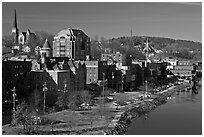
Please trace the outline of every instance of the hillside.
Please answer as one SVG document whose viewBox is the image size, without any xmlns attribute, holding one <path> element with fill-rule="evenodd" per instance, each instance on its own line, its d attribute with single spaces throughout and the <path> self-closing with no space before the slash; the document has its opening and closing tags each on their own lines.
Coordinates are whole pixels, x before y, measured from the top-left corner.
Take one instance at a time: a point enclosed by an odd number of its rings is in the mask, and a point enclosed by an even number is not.
<svg viewBox="0 0 204 137">
<path fill-rule="evenodd" d="M 131 37 L 125 37 L 113 38 L 111 39 L 98 42 L 99 41 L 92 41 L 92 56 L 96 58 L 100 57 L 100 53 L 107 52 L 111 52 L 118 51 L 122 53 L 126 53 L 133 54 L 134 58 L 141 59 L 145 57 L 143 53 L 142 52 L 145 46 L 145 44 L 148 37 L 148 39 L 149 45 L 153 47 L 154 49 L 159 50 L 162 52 L 160 53 L 155 53 L 155 56 L 163 57 L 170 56 L 174 57 L 187 59 L 200 60 L 202 56 L 202 44 L 198 42 L 189 41 L 185 40 L 176 40 L 168 38 L 155 37 L 143 36 L 135 36 Z"/>
</svg>

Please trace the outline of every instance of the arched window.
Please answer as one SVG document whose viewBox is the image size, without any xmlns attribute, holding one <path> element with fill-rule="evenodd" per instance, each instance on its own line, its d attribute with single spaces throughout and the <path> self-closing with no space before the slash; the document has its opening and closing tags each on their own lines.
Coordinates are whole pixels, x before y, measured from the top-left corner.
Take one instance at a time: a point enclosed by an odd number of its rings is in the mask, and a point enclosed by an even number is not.
<svg viewBox="0 0 204 137">
<path fill-rule="evenodd" d="M 60 39 L 65 39 L 65 37 L 63 36 L 61 36 Z"/>
</svg>

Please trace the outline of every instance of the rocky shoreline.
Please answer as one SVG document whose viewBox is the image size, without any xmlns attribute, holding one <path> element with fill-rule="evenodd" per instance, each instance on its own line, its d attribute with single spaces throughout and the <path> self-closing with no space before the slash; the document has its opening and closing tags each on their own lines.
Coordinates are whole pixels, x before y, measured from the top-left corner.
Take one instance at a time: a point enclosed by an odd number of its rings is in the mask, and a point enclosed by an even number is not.
<svg viewBox="0 0 204 137">
<path fill-rule="evenodd" d="M 181 91 L 185 88 L 189 86 L 189 84 L 185 84 L 187 85 L 180 85 L 172 89 L 167 91 L 160 94 L 158 94 L 158 96 L 151 101 L 146 101 L 142 103 L 142 104 L 138 106 L 132 105 L 130 108 L 123 112 L 120 112 L 116 117 L 111 123 L 108 128 L 109 129 L 105 131 L 106 136 L 107 135 L 122 135 L 126 134 L 127 131 L 132 121 L 135 117 L 139 117 L 142 115 L 144 115 L 149 112 L 154 110 L 156 107 L 165 103 L 166 103 L 167 99 L 167 97 L 170 97 L 173 93 Z"/>
</svg>

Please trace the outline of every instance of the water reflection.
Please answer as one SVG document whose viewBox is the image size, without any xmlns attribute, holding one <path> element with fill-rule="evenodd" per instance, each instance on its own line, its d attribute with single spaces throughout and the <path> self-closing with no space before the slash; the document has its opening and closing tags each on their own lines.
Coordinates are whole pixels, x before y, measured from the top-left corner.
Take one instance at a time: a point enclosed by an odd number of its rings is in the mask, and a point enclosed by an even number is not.
<svg viewBox="0 0 204 137">
<path fill-rule="evenodd" d="M 142 116 L 139 118 L 135 118 L 129 128 L 127 134 L 130 135 L 198 135 L 202 134 L 202 90 L 201 86 L 198 90 L 198 94 L 193 94 L 190 92 L 183 92 L 179 93 L 179 95 L 176 94 L 170 98 L 169 98 L 167 103 L 158 107 L 153 111 L 146 115 Z"/>
</svg>

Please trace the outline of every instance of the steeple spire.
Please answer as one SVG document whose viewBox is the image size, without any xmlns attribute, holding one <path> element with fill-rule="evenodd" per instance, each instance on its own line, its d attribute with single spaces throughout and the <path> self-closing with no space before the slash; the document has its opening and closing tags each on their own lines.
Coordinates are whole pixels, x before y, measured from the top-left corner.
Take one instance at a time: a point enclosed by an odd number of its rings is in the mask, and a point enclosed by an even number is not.
<svg viewBox="0 0 204 137">
<path fill-rule="evenodd" d="M 16 12 L 16 8 L 15 10 L 14 21 L 13 28 L 17 28 L 17 21 Z"/>
<path fill-rule="evenodd" d="M 14 40 L 12 41 L 17 44 L 18 42 L 18 34 L 17 21 L 16 11 L 15 9 L 14 18 L 14 22 L 12 30 L 12 35 Z"/>
</svg>

